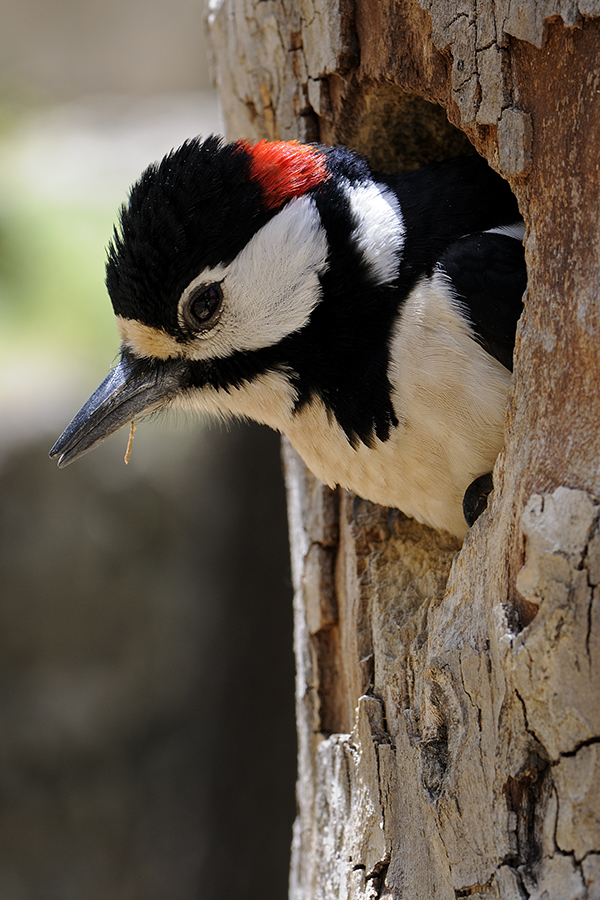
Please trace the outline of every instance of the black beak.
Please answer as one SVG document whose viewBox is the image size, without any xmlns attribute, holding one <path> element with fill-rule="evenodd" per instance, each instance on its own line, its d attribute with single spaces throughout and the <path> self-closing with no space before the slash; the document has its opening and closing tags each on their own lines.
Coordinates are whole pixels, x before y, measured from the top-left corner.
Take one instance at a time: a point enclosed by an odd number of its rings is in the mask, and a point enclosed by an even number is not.
<svg viewBox="0 0 600 900">
<path fill-rule="evenodd" d="M 186 367 L 185 362 L 179 359 L 157 360 L 135 358 L 126 348 L 122 348 L 120 361 L 76 415 L 50 451 L 50 458 L 58 458 L 58 468 L 64 467 L 95 447 L 120 428 L 141 414 L 154 411 L 177 394 L 183 385 Z"/>
</svg>

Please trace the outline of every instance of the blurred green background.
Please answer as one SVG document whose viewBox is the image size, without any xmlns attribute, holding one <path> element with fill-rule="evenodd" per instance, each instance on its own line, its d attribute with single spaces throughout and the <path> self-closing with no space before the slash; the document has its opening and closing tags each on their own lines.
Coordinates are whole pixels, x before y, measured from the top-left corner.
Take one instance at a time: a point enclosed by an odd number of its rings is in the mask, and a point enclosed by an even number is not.
<svg viewBox="0 0 600 900">
<path fill-rule="evenodd" d="M 119 345 L 104 284 L 104 252 L 119 203 L 142 168 L 190 135 L 220 130 L 218 105 L 209 80 L 201 0 L 130 0 L 78 3 L 73 0 L 4 0 L 0 33 L 0 900 L 169 900 L 286 897 L 295 772 L 292 623 L 284 501 L 277 436 L 257 427 L 231 425 L 227 430 L 198 422 L 161 420 L 139 425 L 129 467 L 122 463 L 128 436 L 123 432 L 63 472 L 46 457 L 50 444 L 108 371 Z"/>
</svg>

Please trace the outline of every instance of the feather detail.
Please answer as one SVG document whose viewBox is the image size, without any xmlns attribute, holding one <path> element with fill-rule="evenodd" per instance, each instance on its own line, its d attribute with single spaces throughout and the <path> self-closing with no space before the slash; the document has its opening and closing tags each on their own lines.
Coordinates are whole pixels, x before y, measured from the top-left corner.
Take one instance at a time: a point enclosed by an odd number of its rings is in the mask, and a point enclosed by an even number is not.
<svg viewBox="0 0 600 900">
<path fill-rule="evenodd" d="M 251 179 L 259 183 L 263 193 L 263 201 L 268 209 L 274 209 L 281 206 L 293 198 L 301 196 L 330 177 L 326 164 L 325 157 L 316 147 L 294 141 L 279 141 L 271 142 L 263 140 L 253 145 L 241 140 L 237 145 L 248 154 L 251 162 L 250 173 Z"/>
</svg>

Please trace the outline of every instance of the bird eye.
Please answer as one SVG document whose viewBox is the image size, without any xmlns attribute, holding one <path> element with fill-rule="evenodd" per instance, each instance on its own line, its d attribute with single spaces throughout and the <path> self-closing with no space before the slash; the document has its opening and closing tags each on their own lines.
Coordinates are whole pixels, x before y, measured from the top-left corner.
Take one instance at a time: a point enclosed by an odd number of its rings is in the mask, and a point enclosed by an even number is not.
<svg viewBox="0 0 600 900">
<path fill-rule="evenodd" d="M 197 286 L 189 295 L 182 310 L 184 320 L 187 326 L 194 331 L 211 329 L 216 323 L 223 299 L 223 291 L 220 283 L 216 282 L 206 285 Z"/>
</svg>

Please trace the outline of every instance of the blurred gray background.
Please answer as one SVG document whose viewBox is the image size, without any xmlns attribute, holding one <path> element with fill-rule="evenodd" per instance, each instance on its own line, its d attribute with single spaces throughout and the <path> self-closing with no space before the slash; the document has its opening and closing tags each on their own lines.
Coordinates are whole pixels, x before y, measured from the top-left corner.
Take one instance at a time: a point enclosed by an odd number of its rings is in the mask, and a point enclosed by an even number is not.
<svg viewBox="0 0 600 900">
<path fill-rule="evenodd" d="M 294 797 L 295 756 L 291 600 L 284 501 L 277 436 L 255 426 L 217 427 L 194 421 L 155 420 L 137 427 L 130 466 L 122 463 L 128 436 L 122 433 L 66 470 L 58 471 L 46 455 L 56 436 L 107 372 L 118 345 L 103 281 L 104 251 L 116 209 L 142 168 L 190 135 L 219 129 L 218 106 L 208 78 L 202 0 L 87 0 L 3 0 L 0 33 L 0 900 L 230 900 L 286 897 Z"/>
</svg>

